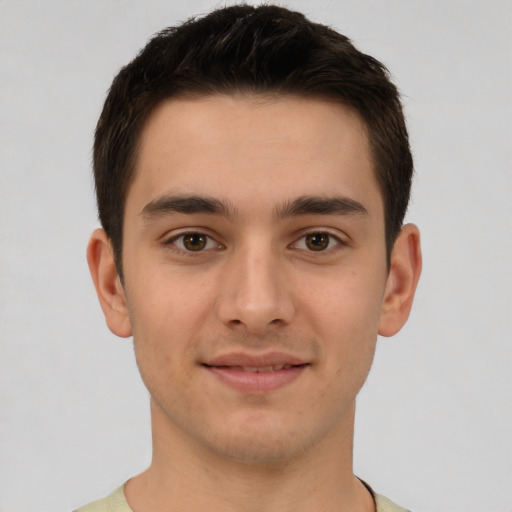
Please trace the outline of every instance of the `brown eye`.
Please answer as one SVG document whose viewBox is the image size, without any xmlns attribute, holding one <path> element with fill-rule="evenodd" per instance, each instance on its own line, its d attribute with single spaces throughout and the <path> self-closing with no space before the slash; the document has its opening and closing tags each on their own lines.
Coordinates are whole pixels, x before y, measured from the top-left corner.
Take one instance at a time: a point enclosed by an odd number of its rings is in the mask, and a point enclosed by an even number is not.
<svg viewBox="0 0 512 512">
<path fill-rule="evenodd" d="M 191 251 L 195 251 L 195 252 L 203 250 L 206 246 L 209 238 L 205 235 L 200 233 L 190 233 L 183 236 L 183 245 L 186 250 Z"/>
<path fill-rule="evenodd" d="M 177 249 L 181 253 L 194 253 L 205 252 L 213 250 L 221 250 L 223 247 L 212 237 L 204 233 L 197 231 L 192 231 L 179 234 L 164 243 Z"/>
<path fill-rule="evenodd" d="M 312 233 L 305 236 L 305 243 L 308 249 L 315 251 L 322 251 L 328 248 L 330 242 L 330 238 L 329 234 L 325 233 Z"/>
</svg>

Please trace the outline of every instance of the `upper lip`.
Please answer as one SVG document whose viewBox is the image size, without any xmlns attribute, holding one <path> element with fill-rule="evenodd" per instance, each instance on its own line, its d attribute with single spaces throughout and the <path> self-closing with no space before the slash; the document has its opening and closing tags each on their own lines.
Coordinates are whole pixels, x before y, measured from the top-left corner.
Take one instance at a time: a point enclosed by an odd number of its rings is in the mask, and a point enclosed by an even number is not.
<svg viewBox="0 0 512 512">
<path fill-rule="evenodd" d="M 283 365 L 290 365 L 294 366 L 307 364 L 307 361 L 298 357 L 288 354 L 280 352 L 274 352 L 256 355 L 239 352 L 231 352 L 211 358 L 203 363 L 208 366 L 221 367 L 265 367 Z"/>
</svg>

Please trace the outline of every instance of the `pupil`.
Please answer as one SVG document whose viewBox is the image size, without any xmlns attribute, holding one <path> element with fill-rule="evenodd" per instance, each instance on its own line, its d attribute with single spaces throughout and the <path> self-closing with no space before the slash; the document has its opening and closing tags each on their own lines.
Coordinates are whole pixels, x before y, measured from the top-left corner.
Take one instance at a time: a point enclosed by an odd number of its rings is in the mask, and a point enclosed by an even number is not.
<svg viewBox="0 0 512 512">
<path fill-rule="evenodd" d="M 306 237 L 306 243 L 309 248 L 314 251 L 318 251 L 323 250 L 327 248 L 329 243 L 329 235 L 322 233 L 314 233 L 316 234 L 311 234 Z"/>
<path fill-rule="evenodd" d="M 203 249 L 206 245 L 206 237 L 201 234 L 189 234 L 184 237 L 184 244 L 187 249 L 193 251 L 199 251 Z"/>
</svg>

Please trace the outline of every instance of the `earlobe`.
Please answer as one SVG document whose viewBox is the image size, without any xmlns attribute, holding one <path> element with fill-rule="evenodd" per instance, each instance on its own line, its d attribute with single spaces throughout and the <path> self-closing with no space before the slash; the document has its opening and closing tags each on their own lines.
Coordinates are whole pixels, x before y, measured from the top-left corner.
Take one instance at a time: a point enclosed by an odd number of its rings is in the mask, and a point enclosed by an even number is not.
<svg viewBox="0 0 512 512">
<path fill-rule="evenodd" d="M 132 335 L 132 331 L 126 301 L 126 296 L 117 271 L 113 254 L 113 250 L 109 239 L 103 229 L 97 229 L 92 233 L 87 250 L 87 260 L 98 298 L 108 326 L 111 331 L 118 336 L 123 337 L 128 337 Z"/>
<path fill-rule="evenodd" d="M 391 336 L 395 334 L 401 329 L 408 319 L 418 281 L 421 273 L 422 261 L 419 229 L 414 224 L 407 224 L 402 229 L 395 243 L 391 257 L 391 262 L 383 300 L 378 333 L 383 336 Z"/>
</svg>

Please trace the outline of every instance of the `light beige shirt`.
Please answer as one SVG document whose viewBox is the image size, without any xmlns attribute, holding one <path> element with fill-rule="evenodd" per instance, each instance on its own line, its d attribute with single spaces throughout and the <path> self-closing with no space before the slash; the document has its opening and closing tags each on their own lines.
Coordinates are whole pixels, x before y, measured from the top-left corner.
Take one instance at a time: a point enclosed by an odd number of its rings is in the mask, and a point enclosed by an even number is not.
<svg viewBox="0 0 512 512">
<path fill-rule="evenodd" d="M 126 500 L 123 489 L 124 485 L 114 491 L 112 494 L 105 498 L 91 503 L 74 511 L 75 512 L 133 512 Z M 376 512 L 411 512 L 406 509 L 402 508 L 383 496 L 375 493 L 367 486 L 372 493 L 374 497 L 376 505 Z"/>
</svg>

